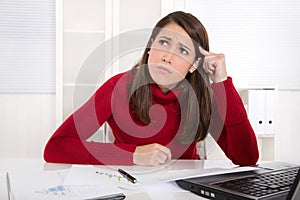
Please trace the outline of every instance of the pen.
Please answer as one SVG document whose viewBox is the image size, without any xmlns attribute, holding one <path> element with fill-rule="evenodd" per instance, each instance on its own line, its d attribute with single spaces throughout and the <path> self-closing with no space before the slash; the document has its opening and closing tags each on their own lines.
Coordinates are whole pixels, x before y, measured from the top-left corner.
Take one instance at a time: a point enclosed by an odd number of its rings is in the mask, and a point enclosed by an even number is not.
<svg viewBox="0 0 300 200">
<path fill-rule="evenodd" d="M 138 180 L 123 170 L 119 168 L 118 171 L 119 173 L 129 181 L 132 183 L 136 183 L 137 181 Z"/>
</svg>

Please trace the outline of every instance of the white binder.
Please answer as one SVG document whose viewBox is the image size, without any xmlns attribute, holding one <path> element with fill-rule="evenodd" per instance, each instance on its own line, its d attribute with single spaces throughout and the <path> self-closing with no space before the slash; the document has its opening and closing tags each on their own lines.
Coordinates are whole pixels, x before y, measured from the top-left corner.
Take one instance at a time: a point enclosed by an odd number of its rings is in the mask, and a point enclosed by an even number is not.
<svg viewBox="0 0 300 200">
<path fill-rule="evenodd" d="M 266 127 L 265 134 L 275 134 L 275 118 L 276 100 L 276 91 L 274 90 L 266 90 L 266 104 L 265 109 L 266 107 L 265 118 L 265 122 L 266 120 L 265 127 Z"/>
<path fill-rule="evenodd" d="M 276 96 L 276 90 L 274 89 L 251 89 L 247 91 L 247 93 L 246 98 L 243 99 L 244 103 L 248 104 L 247 105 L 248 117 L 251 124 L 253 128 L 255 133 L 258 135 L 270 135 L 275 134 L 275 112 L 276 106 L 275 108 Z"/>
</svg>

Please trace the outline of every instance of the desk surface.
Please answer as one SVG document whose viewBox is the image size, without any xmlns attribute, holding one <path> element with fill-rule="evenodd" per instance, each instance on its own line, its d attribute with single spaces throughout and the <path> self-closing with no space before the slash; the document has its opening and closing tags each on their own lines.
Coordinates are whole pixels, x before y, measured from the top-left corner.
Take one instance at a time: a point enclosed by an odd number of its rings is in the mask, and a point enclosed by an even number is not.
<svg viewBox="0 0 300 200">
<path fill-rule="evenodd" d="M 46 163 L 41 159 L 31 159 L 27 158 L 23 159 L 22 158 L 18 159 L 0 158 L 0 200 L 8 200 L 8 196 L 6 178 L 6 172 L 12 171 L 19 170 L 29 169 L 35 171 L 43 171 L 41 172 L 52 170 L 60 170 L 64 169 L 69 170 L 72 165 L 70 164 L 64 164 Z M 159 183 L 153 184 L 143 189 L 139 188 L 135 190 L 127 190 L 123 192 L 126 196 L 126 200 L 138 200 L 142 199 L 146 200 L 159 199 L 179 199 L 177 200 L 188 199 L 195 200 L 203 198 L 192 193 L 184 190 L 180 188 L 173 182 L 168 182 L 168 186 Z M 202 161 L 187 161 L 192 163 L 192 167 L 198 169 L 200 163 L 200 167 L 206 165 L 216 165 L 216 163 L 209 161 Z M 222 167 L 228 166 L 228 162 L 224 161 Z M 186 166 L 179 166 L 185 169 L 186 169 Z M 124 169 L 129 166 L 123 166 Z M 130 167 L 140 167 L 138 166 L 132 166 Z M 219 162 L 219 165 L 222 165 L 222 163 Z M 115 165 L 111 167 L 116 167 Z M 168 192 L 165 191 L 168 190 Z"/>
<path fill-rule="evenodd" d="M 67 164 L 62 164 L 46 163 L 41 159 L 17 159 L 1 158 L 0 161 L 0 200 L 8 200 L 7 186 L 6 181 L 6 172 L 10 171 L 24 169 L 41 170 L 45 170 L 68 169 L 73 165 Z M 123 191 L 126 195 L 126 200 L 134 200 L 143 199 L 147 200 L 156 199 L 176 199 L 180 200 L 185 199 L 189 199 L 193 200 L 202 199 L 201 197 L 187 191 L 180 189 L 175 183 L 171 183 L 172 191 L 170 192 L 160 192 L 157 190 L 159 186 L 152 186 L 142 191 L 140 189 L 136 191 L 135 190 L 127 191 Z"/>
</svg>

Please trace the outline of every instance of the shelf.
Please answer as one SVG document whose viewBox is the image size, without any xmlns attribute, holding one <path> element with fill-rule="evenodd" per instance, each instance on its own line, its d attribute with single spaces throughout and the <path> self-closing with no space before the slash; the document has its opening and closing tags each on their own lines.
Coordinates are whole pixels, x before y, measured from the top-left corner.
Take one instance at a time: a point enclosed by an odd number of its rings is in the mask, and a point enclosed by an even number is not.
<svg viewBox="0 0 300 200">
<path fill-rule="evenodd" d="M 274 138 L 275 136 L 275 134 L 257 134 L 256 137 L 259 138 Z"/>
<path fill-rule="evenodd" d="M 105 30 L 98 30 L 86 29 L 88 30 L 80 29 L 66 29 L 62 32 L 67 33 L 96 33 L 105 34 Z"/>
<path fill-rule="evenodd" d="M 255 86 L 251 85 L 253 86 L 249 85 L 235 85 L 237 90 L 239 91 L 248 90 L 276 90 L 278 89 L 277 86 L 258 86 L 260 85 Z"/>
<path fill-rule="evenodd" d="M 63 86 L 66 87 L 73 87 L 77 86 L 84 87 L 99 87 L 102 85 L 100 84 L 92 84 L 86 83 L 88 84 L 84 84 L 80 83 L 82 84 L 74 83 L 64 83 Z"/>
</svg>

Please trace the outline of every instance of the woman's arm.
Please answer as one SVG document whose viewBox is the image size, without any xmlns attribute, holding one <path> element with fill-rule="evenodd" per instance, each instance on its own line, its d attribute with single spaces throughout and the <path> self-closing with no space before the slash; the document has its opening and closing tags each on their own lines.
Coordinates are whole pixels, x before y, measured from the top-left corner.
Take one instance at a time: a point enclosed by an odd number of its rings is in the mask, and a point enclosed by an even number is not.
<svg viewBox="0 0 300 200">
<path fill-rule="evenodd" d="M 101 86 L 91 98 L 80 108 L 69 117 L 54 133 L 46 145 L 44 152 L 44 157 L 45 161 L 50 162 L 66 163 L 89 164 L 124 164 L 128 165 L 133 164 L 133 153 L 135 149 L 135 145 L 129 144 L 112 144 L 86 141 L 89 137 L 93 135 L 110 116 L 112 112 L 111 105 L 111 98 L 115 83 L 121 75 L 114 77 Z"/>
<path fill-rule="evenodd" d="M 228 158 L 233 161 L 233 163 L 240 165 L 252 165 L 256 164 L 259 155 L 258 150 L 256 138 L 255 134 L 251 126 L 249 121 L 242 101 L 234 86 L 230 77 L 228 77 L 225 81 L 217 83 L 213 83 L 212 87 L 214 95 L 214 105 L 215 107 L 212 119 L 213 123 L 210 130 L 212 135 L 225 153 Z"/>
<path fill-rule="evenodd" d="M 259 157 L 256 137 L 248 119 L 243 103 L 232 82 L 231 78 L 227 76 L 225 58 L 225 54 L 218 54 L 206 51 L 201 47 L 199 47 L 200 52 L 204 55 L 203 64 L 203 68 L 213 82 L 212 87 L 214 95 L 214 98 L 212 114 L 212 122 L 209 130 L 211 134 L 218 143 L 228 158 L 232 160 L 234 164 L 243 165 L 255 165 Z"/>
</svg>

